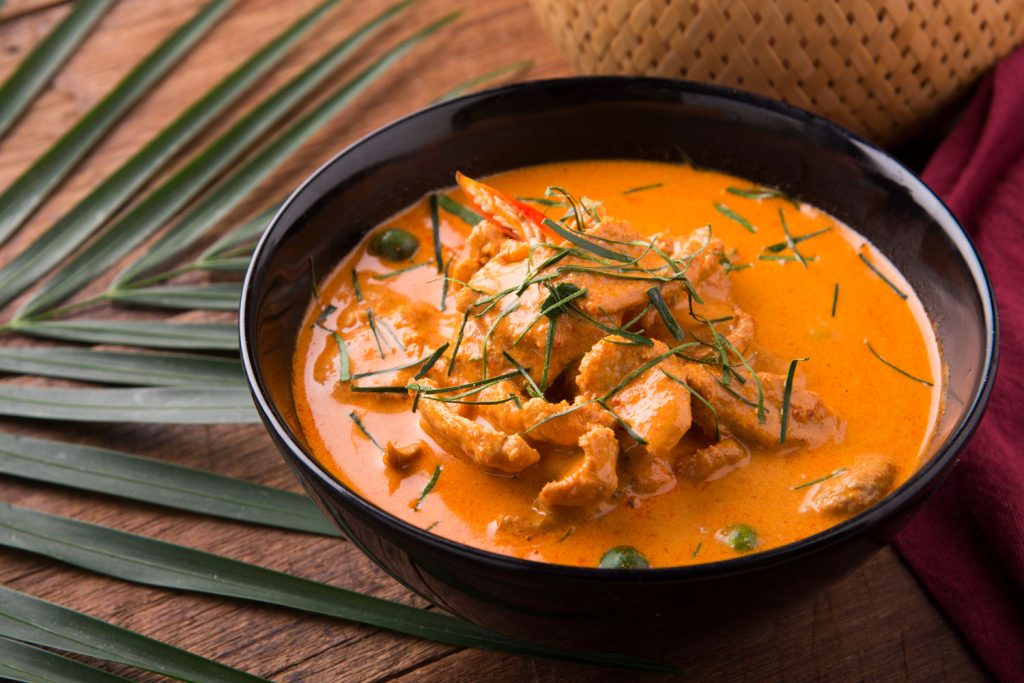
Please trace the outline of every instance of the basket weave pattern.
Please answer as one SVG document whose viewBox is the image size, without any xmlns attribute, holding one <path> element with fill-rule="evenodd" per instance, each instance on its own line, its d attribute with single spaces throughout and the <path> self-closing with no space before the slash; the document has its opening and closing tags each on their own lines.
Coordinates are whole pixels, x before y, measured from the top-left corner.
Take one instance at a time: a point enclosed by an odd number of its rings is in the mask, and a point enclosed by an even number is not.
<svg viewBox="0 0 1024 683">
<path fill-rule="evenodd" d="M 814 111 L 883 144 L 900 141 L 962 94 L 986 70 L 1024 39 L 1024 0 L 531 0 L 542 21 L 580 71 L 595 74 L 635 74 L 684 78 L 751 90 Z"/>
</svg>

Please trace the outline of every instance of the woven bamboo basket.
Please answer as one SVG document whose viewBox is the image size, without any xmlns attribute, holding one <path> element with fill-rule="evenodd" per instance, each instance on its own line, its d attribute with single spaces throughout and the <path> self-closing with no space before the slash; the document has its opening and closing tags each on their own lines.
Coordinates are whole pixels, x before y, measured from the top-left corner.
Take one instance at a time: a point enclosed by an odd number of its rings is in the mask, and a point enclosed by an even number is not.
<svg viewBox="0 0 1024 683">
<path fill-rule="evenodd" d="M 543 23 L 579 71 L 595 74 L 635 74 L 684 78 L 735 87 L 774 97 L 823 115 L 884 145 L 907 139 L 961 96 L 987 68 L 1009 53 L 1024 37 L 1024 0 L 531 0 Z"/>
</svg>

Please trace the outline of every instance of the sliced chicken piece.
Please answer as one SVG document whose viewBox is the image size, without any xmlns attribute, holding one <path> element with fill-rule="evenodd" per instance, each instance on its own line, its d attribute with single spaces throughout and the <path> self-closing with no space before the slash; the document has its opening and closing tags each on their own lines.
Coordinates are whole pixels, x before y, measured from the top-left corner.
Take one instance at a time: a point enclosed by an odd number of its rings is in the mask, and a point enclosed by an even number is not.
<svg viewBox="0 0 1024 683">
<path fill-rule="evenodd" d="M 740 465 L 749 458 L 749 453 L 746 448 L 735 439 L 727 437 L 714 444 L 688 453 L 679 458 L 676 465 L 676 470 L 683 476 L 691 480 L 698 482 L 720 477 L 727 471 Z"/>
<path fill-rule="evenodd" d="M 666 455 L 691 427 L 691 396 L 686 388 L 667 376 L 662 370 L 681 378 L 687 367 L 676 357 L 668 356 L 633 379 L 604 403 L 626 422 L 634 432 L 646 442 L 646 450 L 653 455 Z M 582 397 L 589 399 L 600 399 L 619 386 L 628 376 L 646 363 L 665 355 L 669 349 L 663 343 L 656 341 L 650 346 L 635 344 L 622 337 L 610 336 L 598 342 L 582 359 L 577 381 Z"/>
<path fill-rule="evenodd" d="M 824 481 L 819 485 L 803 508 L 827 514 L 843 515 L 860 512 L 883 498 L 891 489 L 895 481 L 897 469 L 890 459 L 883 455 L 875 453 L 870 453 L 862 456 L 844 472 Z"/>
<path fill-rule="evenodd" d="M 709 227 L 701 227 L 682 239 L 674 239 L 667 237 L 658 237 L 655 245 L 673 260 L 688 260 L 688 266 L 685 271 L 687 278 L 702 299 L 711 299 L 726 300 L 729 295 L 729 278 L 718 256 L 724 248 L 722 241 L 713 236 Z M 687 297 L 685 288 L 680 287 L 671 289 L 666 295 L 666 301 L 671 305 L 677 304 L 676 298 L 681 297 L 684 301 Z"/>
<path fill-rule="evenodd" d="M 571 445 L 575 443 L 594 426 L 610 427 L 614 422 L 614 418 L 608 413 L 595 404 L 584 404 L 580 400 L 571 405 L 566 401 L 551 403 L 543 399 L 535 398 L 524 403 L 520 418 L 522 427 L 519 431 L 530 441 L 544 442 L 559 445 Z M 576 406 L 580 406 L 571 412 L 565 413 Z"/>
<path fill-rule="evenodd" d="M 419 402 L 422 427 L 440 446 L 450 453 L 469 460 L 486 469 L 504 473 L 517 473 L 536 463 L 541 457 L 520 435 L 504 433 L 455 413 L 443 402 L 422 398 Z M 420 381 L 421 386 L 436 387 L 433 382 L 425 379 Z"/>
<path fill-rule="evenodd" d="M 474 226 L 459 255 L 453 262 L 449 276 L 452 280 L 452 291 L 458 291 L 462 284 L 469 281 L 475 273 L 496 255 L 508 238 L 500 225 L 492 221 L 484 220 Z"/>
<path fill-rule="evenodd" d="M 754 336 L 754 321 L 752 317 L 744 311 L 738 308 L 733 308 L 733 320 L 731 321 L 728 329 L 723 335 L 729 342 L 740 354 L 745 355 L 750 348 L 752 344 Z"/>
<path fill-rule="evenodd" d="M 420 440 L 418 442 L 401 446 L 396 446 L 391 440 L 386 443 L 383 456 L 383 460 L 386 466 L 392 469 L 401 470 L 407 469 L 410 465 L 423 456 L 432 454 L 432 449 L 424 441 Z"/>
<path fill-rule="evenodd" d="M 676 485 L 676 478 L 671 465 L 666 458 L 653 455 L 642 448 L 634 448 L 620 457 L 621 478 L 632 494 L 643 497 L 661 495 L 671 490 Z"/>
<path fill-rule="evenodd" d="M 526 515 L 500 515 L 494 519 L 496 529 L 500 532 L 514 534 L 520 539 L 525 538 L 529 540 L 536 535 L 543 534 L 562 527 L 566 522 L 562 518 L 570 515 L 557 514 L 565 510 L 570 510 L 570 508 L 562 508 L 557 511 L 551 510 L 542 512 L 534 510 Z"/>
<path fill-rule="evenodd" d="M 714 329 L 724 338 L 741 354 L 746 356 L 753 343 L 755 326 L 752 316 L 735 306 L 721 306 L 709 311 L 709 306 L 705 305 L 699 313 L 705 318 L 712 319 L 731 315 L 731 320 L 717 323 Z M 689 340 L 700 340 L 709 345 L 713 344 L 714 336 L 706 323 L 690 317 L 687 303 L 684 299 L 672 309 L 672 313 Z M 678 343 L 668 330 L 660 314 L 652 309 L 644 315 L 641 322 L 646 335 L 668 344 Z M 706 346 L 687 350 L 686 355 L 696 358 L 705 358 L 711 356 L 714 351 Z M 734 354 L 730 354 L 730 359 L 735 360 Z"/>
<path fill-rule="evenodd" d="M 456 307 L 461 313 L 472 307 L 471 314 L 477 314 L 488 304 L 490 295 L 515 287 L 521 284 L 527 276 L 529 268 L 528 259 L 530 248 L 528 244 L 514 240 L 505 240 L 492 258 L 476 269 L 472 276 L 466 281 L 468 285 L 459 290 L 456 296 Z M 515 296 L 508 296 L 506 306 L 515 301 Z M 505 306 L 496 306 L 500 310 Z"/>
<path fill-rule="evenodd" d="M 601 318 L 607 324 L 618 325 L 626 311 L 642 306 L 647 302 L 647 291 L 652 285 L 650 281 L 619 279 L 594 272 L 575 272 L 571 269 L 578 268 L 612 270 L 614 266 L 604 267 L 592 260 L 571 256 L 559 262 L 556 266 L 568 269 L 559 282 L 567 282 L 587 291 L 586 297 L 577 301 L 577 306 L 591 316 Z M 606 219 L 585 233 L 597 245 L 635 259 L 647 253 L 641 262 L 646 267 L 658 268 L 666 263 L 643 246 L 634 246 L 622 243 L 644 241 L 628 222 Z M 609 324 L 608 315 L 613 320 Z"/>
<path fill-rule="evenodd" d="M 528 442 L 572 446 L 595 425 L 610 426 L 614 421 L 613 417 L 597 405 L 579 402 L 574 405 L 564 401 L 552 403 L 542 398 L 526 398 L 515 384 L 509 381 L 502 381 L 480 392 L 480 401 L 499 400 L 513 394 L 520 398 L 520 408 L 511 402 L 495 405 L 478 405 L 479 414 L 501 431 L 508 433 L 520 433 Z"/>
<path fill-rule="evenodd" d="M 579 445 L 583 452 L 582 458 L 578 465 L 562 478 L 545 485 L 539 495 L 539 502 L 545 507 L 576 507 L 596 504 L 612 495 L 618 486 L 616 468 L 619 445 L 613 430 L 607 427 L 596 426 L 579 439 Z"/>
<path fill-rule="evenodd" d="M 715 408 L 714 414 L 699 401 L 694 404 L 694 420 L 705 434 L 715 434 L 716 420 L 721 430 L 732 434 L 751 446 L 768 447 L 779 445 L 781 411 L 786 377 L 770 373 L 757 372 L 764 392 L 765 423 L 758 422 L 756 405 L 758 393 L 755 381 L 746 371 L 738 369 L 745 383 L 733 377 L 727 389 L 720 381 L 720 370 L 712 371 L 698 364 L 689 364 L 685 377 L 690 386 Z M 791 394 L 785 445 L 815 448 L 829 442 L 841 442 L 845 432 L 845 424 L 832 414 L 817 394 L 794 384 Z"/>
</svg>

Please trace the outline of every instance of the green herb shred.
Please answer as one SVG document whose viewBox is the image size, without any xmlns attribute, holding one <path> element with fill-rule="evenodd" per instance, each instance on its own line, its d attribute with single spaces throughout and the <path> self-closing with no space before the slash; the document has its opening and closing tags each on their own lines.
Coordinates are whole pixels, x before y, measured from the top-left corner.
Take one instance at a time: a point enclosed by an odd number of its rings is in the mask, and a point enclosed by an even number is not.
<svg viewBox="0 0 1024 683">
<path fill-rule="evenodd" d="M 654 183 L 630 188 L 622 192 L 623 195 L 628 195 L 633 193 L 640 192 L 648 190 L 660 188 L 664 186 L 663 182 Z"/>
<path fill-rule="evenodd" d="M 433 367 L 443 354 L 449 347 L 449 342 L 445 342 L 428 356 L 420 370 L 414 375 L 413 379 L 418 380 L 424 377 Z"/>
<path fill-rule="evenodd" d="M 432 475 L 427 483 L 424 487 L 419 497 L 415 503 L 413 509 L 418 512 L 421 504 L 424 499 L 435 487 L 444 467 L 439 465 L 434 470 Z"/>
<path fill-rule="evenodd" d="M 453 348 L 447 371 L 447 375 L 450 376 L 455 366 L 458 352 L 462 342 L 471 307 L 467 307 L 466 311 L 464 312 L 459 331 L 457 335 L 456 342 Z"/>
<path fill-rule="evenodd" d="M 902 299 L 907 299 L 908 295 L 901 290 L 876 267 L 862 252 L 857 255 L 867 265 L 869 269 L 881 279 Z"/>
<path fill-rule="evenodd" d="M 678 342 L 684 341 L 685 337 L 685 333 L 667 305 L 659 288 L 653 287 L 646 292 L 651 303 L 655 308 L 672 337 Z"/>
<path fill-rule="evenodd" d="M 347 382 L 351 380 L 350 360 L 346 344 L 342 336 L 337 331 L 330 331 L 339 351 L 339 383 Z"/>
<path fill-rule="evenodd" d="M 752 267 L 752 264 L 734 263 L 731 258 L 735 258 L 736 254 L 735 250 L 732 250 L 731 257 L 724 252 L 718 252 L 718 261 L 720 265 L 722 265 L 726 273 L 730 273 Z"/>
<path fill-rule="evenodd" d="M 847 471 L 845 467 L 841 467 L 823 476 L 811 481 L 791 487 L 791 490 L 800 490 L 818 484 L 835 477 Z"/>
<path fill-rule="evenodd" d="M 319 325 L 325 321 L 327 317 L 328 317 L 338 309 L 333 304 L 327 304 L 322 310 L 320 314 L 314 322 L 314 325 Z"/>
<path fill-rule="evenodd" d="M 523 377 L 527 383 L 527 390 L 533 398 L 543 398 L 544 394 L 535 382 L 527 369 L 522 366 L 508 351 L 503 351 L 504 356 Z"/>
<path fill-rule="evenodd" d="M 827 226 L 827 227 L 817 231 L 793 237 L 793 243 L 798 244 L 807 240 L 829 232 L 832 230 L 832 226 Z M 783 251 L 789 247 L 789 243 L 786 241 L 782 241 L 764 247 L 764 251 L 775 253 Z"/>
<path fill-rule="evenodd" d="M 746 218 L 734 211 L 724 204 L 720 203 L 715 203 L 714 206 L 717 211 L 740 225 L 748 231 L 752 233 L 757 233 L 756 229 Z"/>
<path fill-rule="evenodd" d="M 437 196 L 437 202 L 439 207 L 443 210 L 459 218 L 471 226 L 475 226 L 478 223 L 483 220 L 483 217 L 467 207 L 456 202 L 446 195 L 442 194 Z"/>
<path fill-rule="evenodd" d="M 384 340 L 376 325 L 372 309 L 368 308 L 367 307 L 366 312 L 368 323 L 372 333 L 381 358 L 385 358 L 384 344 L 388 343 Z"/>
<path fill-rule="evenodd" d="M 406 386 L 366 386 L 350 385 L 350 390 L 355 393 L 368 393 L 391 394 L 407 394 L 408 390 Z"/>
<path fill-rule="evenodd" d="M 369 371 L 352 375 L 352 379 L 361 379 L 367 377 L 395 372 L 415 367 L 428 361 L 438 352 L 435 352 L 423 358 L 402 365 L 378 369 L 378 370 Z M 441 347 L 443 350 L 447 345 Z"/>
<path fill-rule="evenodd" d="M 565 312 L 570 302 L 587 294 L 587 289 L 582 289 L 571 283 L 567 282 L 561 282 L 554 286 L 548 286 L 549 295 L 542 304 L 540 315 L 553 318 Z"/>
<path fill-rule="evenodd" d="M 395 331 L 385 319 L 381 318 L 379 321 L 381 325 L 395 343 L 403 352 L 407 349 Z"/>
<path fill-rule="evenodd" d="M 379 451 L 383 452 L 385 450 L 369 431 L 365 426 L 355 411 L 351 411 L 349 416 L 361 432 L 376 446 Z"/>
<path fill-rule="evenodd" d="M 438 208 L 438 199 L 436 194 L 431 194 L 429 200 L 429 209 L 431 222 L 433 243 L 434 243 L 434 260 L 437 265 L 437 273 L 442 273 L 444 269 L 442 247 L 440 232 L 440 222 Z"/>
<path fill-rule="evenodd" d="M 565 207 L 566 205 L 564 202 L 544 197 L 522 196 L 516 197 L 518 201 L 534 203 L 542 206 L 551 207 Z"/>
<path fill-rule="evenodd" d="M 308 262 L 309 268 L 311 287 L 315 298 L 318 302 L 321 296 L 318 284 L 314 260 L 310 256 Z"/>
<path fill-rule="evenodd" d="M 789 231 L 782 208 L 778 210 L 781 226 L 786 238 L 786 242 L 788 246 L 792 251 L 794 255 L 804 268 L 808 268 L 807 261 L 797 248 L 797 244 Z"/>
<path fill-rule="evenodd" d="M 429 265 L 434 262 L 431 259 L 426 261 L 410 265 L 387 273 L 370 275 L 371 279 L 380 280 L 384 280 L 392 278 L 413 270 Z"/>
<path fill-rule="evenodd" d="M 805 357 L 800 359 L 795 359 L 790 362 L 784 386 L 782 406 L 781 406 L 779 443 L 784 445 L 790 412 L 790 403 L 792 390 L 796 367 L 799 361 L 806 361 L 810 359 Z"/>
<path fill-rule="evenodd" d="M 363 302 L 364 300 L 359 281 L 359 278 L 357 270 L 354 267 L 351 272 L 353 288 L 357 303 L 358 302 Z"/>
<path fill-rule="evenodd" d="M 721 440 L 721 435 L 717 411 L 711 403 L 697 392 L 684 380 L 670 373 L 662 368 L 662 371 L 665 376 L 683 386 L 690 393 L 692 397 L 700 401 L 712 414 L 715 422 L 715 442 Z"/>
<path fill-rule="evenodd" d="M 637 433 L 627 421 L 615 412 L 612 408 L 607 405 L 603 399 L 597 399 L 597 403 L 616 420 L 616 421 L 631 438 L 641 445 L 647 445 L 647 440 Z"/>
<path fill-rule="evenodd" d="M 868 340 L 865 340 L 865 344 L 869 350 L 876 358 L 889 367 L 894 370 L 910 379 L 930 387 L 934 386 L 933 382 L 918 377 L 909 373 L 890 362 L 878 353 L 873 347 Z"/>
<path fill-rule="evenodd" d="M 758 200 L 769 199 L 781 199 L 791 204 L 795 207 L 799 208 L 799 203 L 787 194 L 779 190 L 760 187 L 747 188 L 729 187 L 725 190 L 731 194 L 748 199 Z"/>
<path fill-rule="evenodd" d="M 439 309 L 442 312 L 446 311 L 448 293 L 449 289 L 449 276 L 452 263 L 454 257 L 450 258 L 445 266 L 444 271 L 441 294 L 441 297 Z"/>
<path fill-rule="evenodd" d="M 633 259 L 626 254 L 608 249 L 588 239 L 580 233 L 569 230 L 551 219 L 544 219 L 544 225 L 566 240 L 580 248 L 583 249 L 603 258 L 621 262 L 631 262 Z"/>
<path fill-rule="evenodd" d="M 543 392 L 548 386 L 548 378 L 550 365 L 550 361 L 555 335 L 557 322 L 557 318 L 550 318 L 546 338 L 545 353 L 540 386 Z"/>
</svg>

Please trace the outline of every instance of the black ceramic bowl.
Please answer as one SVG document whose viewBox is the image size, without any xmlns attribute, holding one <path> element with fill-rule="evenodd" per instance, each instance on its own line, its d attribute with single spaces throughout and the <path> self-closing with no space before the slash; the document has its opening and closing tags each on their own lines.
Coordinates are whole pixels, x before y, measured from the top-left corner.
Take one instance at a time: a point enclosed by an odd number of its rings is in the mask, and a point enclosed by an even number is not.
<svg viewBox="0 0 1024 683">
<path fill-rule="evenodd" d="M 920 180 L 886 153 L 825 120 L 781 103 L 732 90 L 678 81 L 631 78 L 576 78 L 514 85 L 436 105 L 391 124 L 349 147 L 314 173 L 285 203 L 257 248 L 246 279 L 240 322 L 243 361 L 258 409 L 284 457 L 312 497 L 346 535 L 393 577 L 429 600 L 482 626 L 527 639 L 591 645 L 646 641 L 654 635 L 678 639 L 690 626 L 705 631 L 741 616 L 755 615 L 810 595 L 887 544 L 951 468 L 982 414 L 996 364 L 997 322 L 992 292 L 977 254 L 955 218 Z M 878 505 L 824 532 L 780 548 L 711 564 L 643 570 L 609 570 L 552 565 L 502 556 L 452 542 L 397 520 L 335 479 L 310 456 L 293 407 L 290 376 L 294 344 L 311 292 L 310 259 L 318 273 L 329 273 L 367 231 L 435 189 L 451 185 L 456 169 L 477 177 L 543 162 L 599 158 L 687 161 L 781 189 L 836 216 L 869 238 L 901 271 L 917 291 L 934 325 L 949 370 L 944 412 L 930 458 L 916 474 Z"/>
</svg>

